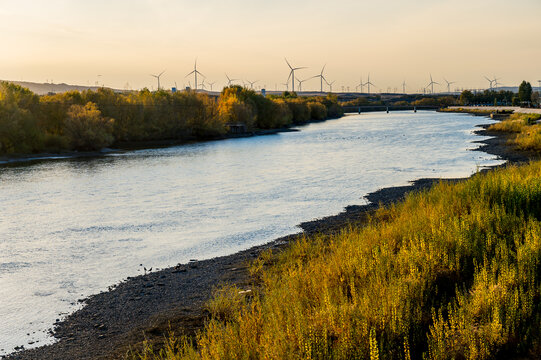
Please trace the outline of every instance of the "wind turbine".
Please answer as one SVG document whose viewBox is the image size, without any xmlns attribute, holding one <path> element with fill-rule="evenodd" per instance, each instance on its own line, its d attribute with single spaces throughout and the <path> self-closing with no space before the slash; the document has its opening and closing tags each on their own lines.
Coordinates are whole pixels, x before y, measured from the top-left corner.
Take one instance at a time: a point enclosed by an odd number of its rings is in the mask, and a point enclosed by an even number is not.
<svg viewBox="0 0 541 360">
<path fill-rule="evenodd" d="M 197 90 L 198 83 L 197 80 L 197 76 L 198 74 L 204 77 L 204 75 L 197 70 L 197 60 L 196 58 L 194 66 L 194 70 L 185 76 L 187 77 L 192 74 L 194 74 L 195 80 L 194 82 L 195 86 L 195 90 Z"/>
<path fill-rule="evenodd" d="M 287 60 L 285 57 L 285 60 L 291 71 L 290 72 L 288 78 L 288 82 L 291 77 L 292 81 L 292 90 L 294 93 L 294 82 L 295 78 L 294 78 L 296 69 L 297 70 L 304 69 L 307 67 L 299 67 L 293 68 Z"/>
<path fill-rule="evenodd" d="M 233 81 L 237 81 L 240 79 L 230 79 L 228 75 L 227 76 L 227 72 L 225 75 L 228 81 L 228 86 L 232 86 L 231 85 Z"/>
<path fill-rule="evenodd" d="M 433 81 L 433 79 L 430 73 L 430 83 L 425 87 L 431 87 L 431 93 L 434 94 L 434 89 L 433 85 L 435 84 L 440 85 L 439 83 Z"/>
<path fill-rule="evenodd" d="M 330 83 L 326 80 L 325 80 L 327 84 L 330 88 L 330 92 L 332 93 L 332 85 L 336 82 L 334 81 L 330 82 Z"/>
<path fill-rule="evenodd" d="M 155 77 L 157 79 L 158 83 L 158 92 L 160 89 L 160 78 L 165 71 L 165 70 L 163 71 L 159 74 L 158 75 L 150 74 L 150 76 Z"/>
<path fill-rule="evenodd" d="M 499 83 L 498 84 L 498 80 L 501 80 L 501 78 L 496 78 L 495 75 L 493 80 L 494 84 L 494 89 L 497 88 Z"/>
<path fill-rule="evenodd" d="M 403 92 L 403 94 L 406 94 L 406 84 L 405 79 L 402 84 Z"/>
<path fill-rule="evenodd" d="M 450 89 L 450 85 L 454 84 L 455 83 L 457 82 L 453 82 L 447 81 L 444 77 L 444 80 L 447 84 L 447 89 L 448 91 L 446 92 L 451 93 Z"/>
<path fill-rule="evenodd" d="M 323 93 L 323 81 L 327 82 L 327 81 L 324 76 L 323 73 L 326 66 L 326 64 L 325 64 L 322 69 L 319 75 L 316 75 L 312 78 L 320 78 L 320 92 Z"/>
<path fill-rule="evenodd" d="M 360 88 L 361 89 L 361 93 L 363 92 L 364 86 L 365 85 L 362 80 L 362 75 L 360 78 L 360 83 L 356 86 L 356 90 Z"/>
<path fill-rule="evenodd" d="M 370 86 L 372 86 L 370 85 L 375 86 L 372 82 L 371 84 L 370 77 L 370 74 L 368 74 L 368 79 L 366 83 L 363 85 L 367 85 L 368 90 L 368 94 L 370 94 Z"/>
<path fill-rule="evenodd" d="M 248 80 L 246 81 L 250 84 L 250 88 L 253 89 L 253 85 L 259 81 L 260 80 L 252 81 Z"/>
<path fill-rule="evenodd" d="M 319 76 L 312 76 L 314 77 L 310 77 L 306 79 L 302 80 L 297 79 L 297 80 L 299 84 L 299 91 L 302 91 L 302 83 L 304 83 L 304 82 L 313 78 L 317 77 Z"/>
<path fill-rule="evenodd" d="M 210 87 L 211 92 L 213 89 L 213 84 L 214 86 L 215 82 L 210 83 L 210 82 L 207 83 L 211 86 Z"/>
<path fill-rule="evenodd" d="M 286 89 L 287 92 L 289 88 L 289 83 L 287 80 L 286 83 L 281 83 L 281 85 L 285 85 Z"/>
<path fill-rule="evenodd" d="M 488 82 L 489 80 L 489 85 L 491 91 L 493 88 L 493 84 L 494 80 L 489 79 L 488 77 L 484 76 L 484 77 Z"/>
</svg>

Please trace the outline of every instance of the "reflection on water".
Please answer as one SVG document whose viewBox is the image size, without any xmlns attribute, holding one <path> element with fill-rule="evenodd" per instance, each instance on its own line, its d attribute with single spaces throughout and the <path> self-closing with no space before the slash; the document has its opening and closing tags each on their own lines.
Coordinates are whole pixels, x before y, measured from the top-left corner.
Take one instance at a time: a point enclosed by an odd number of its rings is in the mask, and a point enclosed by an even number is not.
<svg viewBox="0 0 541 360">
<path fill-rule="evenodd" d="M 0 202 L 2 209 L 0 220 L 0 347 L 0 354 L 12 351 L 15 346 L 38 340 L 37 346 L 52 340 L 45 335 L 59 314 L 74 311 L 77 299 L 101 291 L 127 277 L 139 274 L 139 264 L 160 268 L 195 258 L 201 259 L 235 252 L 296 231 L 295 224 L 315 218 L 338 213 L 347 205 L 364 203 L 362 196 L 381 187 L 406 184 L 410 180 L 423 177 L 453 177 L 470 175 L 478 167 L 497 163 L 491 155 L 467 150 L 477 147 L 472 141 L 481 139 L 471 134 L 475 125 L 489 120 L 468 115 L 427 112 L 404 113 L 358 115 L 303 127 L 302 131 L 259 137 L 236 139 L 167 148 L 135 151 L 91 159 L 53 160 L 0 167 Z"/>
</svg>

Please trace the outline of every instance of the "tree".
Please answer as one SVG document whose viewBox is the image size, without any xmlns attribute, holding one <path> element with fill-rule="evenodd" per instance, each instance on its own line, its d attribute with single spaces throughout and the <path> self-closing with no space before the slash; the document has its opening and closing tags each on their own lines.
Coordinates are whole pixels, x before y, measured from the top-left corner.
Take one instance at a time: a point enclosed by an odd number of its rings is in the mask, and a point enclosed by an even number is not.
<svg viewBox="0 0 541 360">
<path fill-rule="evenodd" d="M 536 105 L 539 105 L 540 103 L 540 93 L 538 92 L 533 92 L 531 96 L 532 103 Z"/>
<path fill-rule="evenodd" d="M 529 102 L 531 101 L 532 93 L 532 87 L 530 83 L 525 81 L 523 81 L 519 87 L 518 96 L 520 102 Z"/>
<path fill-rule="evenodd" d="M 475 97 L 473 93 L 469 90 L 465 90 L 461 93 L 460 100 L 460 104 L 464 105 L 468 105 L 472 102 Z"/>
</svg>

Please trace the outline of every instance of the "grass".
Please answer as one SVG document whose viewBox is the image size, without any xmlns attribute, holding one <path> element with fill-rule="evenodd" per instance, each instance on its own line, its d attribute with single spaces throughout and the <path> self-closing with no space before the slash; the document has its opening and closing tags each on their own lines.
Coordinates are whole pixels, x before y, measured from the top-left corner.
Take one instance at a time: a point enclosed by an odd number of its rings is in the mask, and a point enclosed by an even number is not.
<svg viewBox="0 0 541 360">
<path fill-rule="evenodd" d="M 509 143 L 519 150 L 524 150 L 528 151 L 541 152 L 541 124 L 537 124 L 537 120 L 541 119 L 541 115 L 537 114 L 513 114 L 507 119 L 498 123 L 494 124 L 489 127 L 489 130 L 515 134 L 509 141 Z"/>
<path fill-rule="evenodd" d="M 514 166 L 476 175 L 467 181 L 456 184 L 441 182 L 428 191 L 412 194 L 399 204 L 379 209 L 364 226 L 344 228 L 339 234 L 299 239 L 283 252 L 264 254 L 251 265 L 255 287 L 248 293 L 229 287 L 219 292 L 209 306 L 212 316 L 194 342 L 171 335 L 165 349 L 155 352 L 149 347 L 131 358 L 150 359 L 486 359 L 521 357 L 534 357 L 541 352 L 541 307 L 540 303 L 541 241 L 541 161 L 519 167 Z"/>
</svg>

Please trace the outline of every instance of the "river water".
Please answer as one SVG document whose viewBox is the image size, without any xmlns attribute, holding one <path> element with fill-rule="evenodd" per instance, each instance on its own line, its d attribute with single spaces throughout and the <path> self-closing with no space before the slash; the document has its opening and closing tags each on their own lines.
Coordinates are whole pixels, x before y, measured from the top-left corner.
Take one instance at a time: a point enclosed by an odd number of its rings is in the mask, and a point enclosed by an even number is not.
<svg viewBox="0 0 541 360">
<path fill-rule="evenodd" d="M 141 274 L 142 266 L 161 268 L 188 261 L 229 254 L 300 230 L 295 226 L 304 221 L 338 213 L 347 205 L 364 204 L 363 196 L 382 187 L 407 184 L 411 180 L 426 177 L 461 177 L 470 175 L 480 167 L 501 163 L 491 155 L 470 150 L 478 146 L 472 142 L 483 139 L 473 134 L 474 125 L 491 122 L 485 118 L 467 115 L 430 112 L 394 112 L 355 115 L 302 127 L 301 131 L 115 154 L 97 158 L 49 160 L 0 166 L 0 355 L 12 352 L 16 345 L 39 346 L 53 341 L 47 332 L 56 320 L 77 309 L 77 300 L 103 290 L 129 276 Z"/>
</svg>

